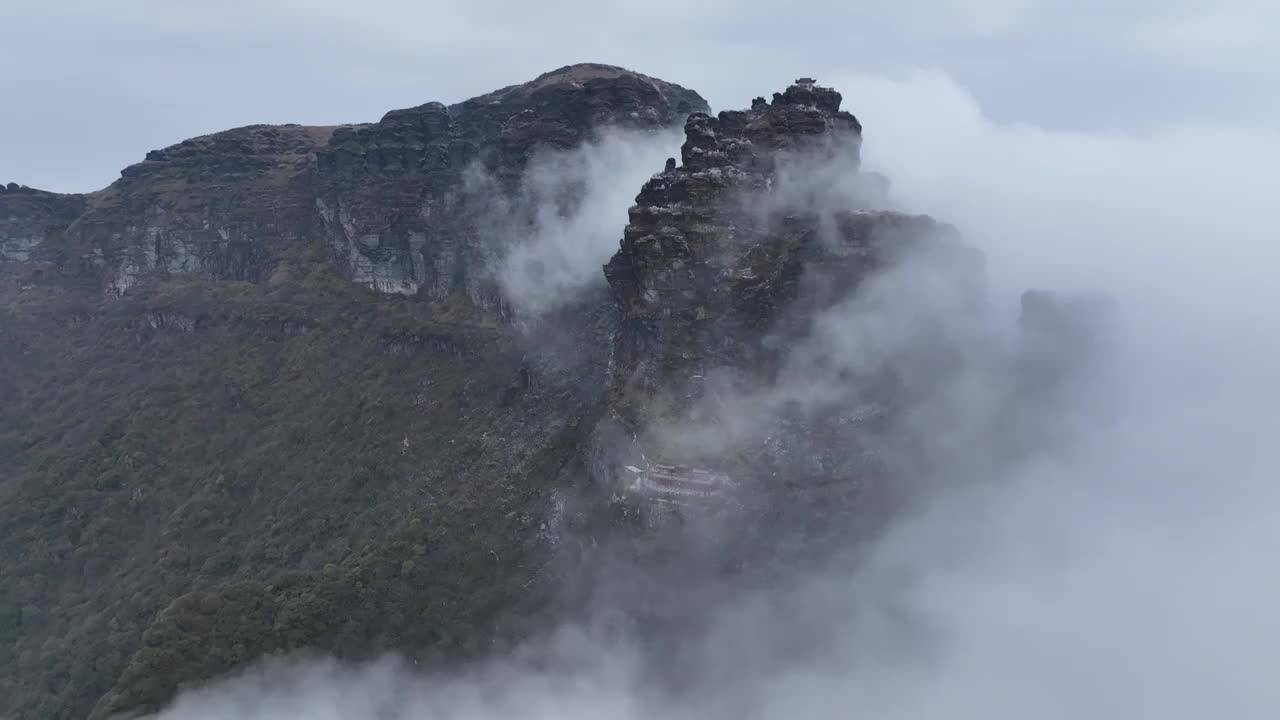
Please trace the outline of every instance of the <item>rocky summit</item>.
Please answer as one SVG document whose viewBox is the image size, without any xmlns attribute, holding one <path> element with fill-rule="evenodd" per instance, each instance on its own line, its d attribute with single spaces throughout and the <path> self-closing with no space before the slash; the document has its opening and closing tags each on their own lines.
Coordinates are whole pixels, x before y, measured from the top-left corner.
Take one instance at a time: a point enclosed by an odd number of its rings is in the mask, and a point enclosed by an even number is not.
<svg viewBox="0 0 1280 720">
<path fill-rule="evenodd" d="M 747 369 L 776 368 L 779 353 L 764 344 L 769 334 L 788 330 L 778 325 L 788 311 L 806 318 L 851 293 L 860 281 L 916 243 L 935 242 L 960 247 L 956 231 L 927 217 L 873 209 L 875 182 L 856 185 L 850 195 L 814 205 L 817 186 L 812 182 L 833 167 L 857 180 L 862 127 L 850 113 L 840 110 L 840 93 L 807 83 L 795 84 L 769 102 L 757 98 L 751 110 L 722 112 L 716 117 L 696 112 L 687 120 L 681 163 L 671 161 L 640 190 L 619 250 L 604 270 L 625 319 L 614 383 L 652 388 L 720 366 Z"/>
<path fill-rule="evenodd" d="M 481 657 L 600 603 L 642 620 L 654 639 L 685 631 L 701 590 L 820 557 L 833 538 L 872 533 L 906 486 L 930 474 L 934 441 L 904 432 L 929 405 L 929 387 L 972 362 L 974 338 L 957 329 L 983 304 L 983 260 L 944 222 L 888 209 L 886 180 L 859 167 L 863 129 L 837 91 L 804 77 L 770 98 L 712 116 L 697 92 L 615 66 L 575 64 L 455 105 L 432 103 L 387 113 L 379 122 L 336 127 L 246 126 L 153 151 L 103 191 L 63 196 L 13 184 L 0 188 L 0 635 L 0 717 L 99 718 L 158 710 L 182 690 L 279 652 L 310 651 L 357 659 L 397 650 L 425 664 Z M 617 250 L 595 280 L 545 314 L 514 324 L 494 264 L 530 238 L 518 222 L 501 235 L 482 230 L 537 157 L 572 151 L 616 128 L 654 138 L 683 125 L 684 146 L 617 211 Z M 1081 334 L 1075 306 L 1042 293 L 1024 299 L 1036 355 L 1005 354 L 1001 376 L 1037 375 L 1039 389 L 1066 375 L 1054 343 Z M 708 523 L 733 547 L 706 541 Z M 550 214 L 573 215 L 573 201 Z"/>
</svg>

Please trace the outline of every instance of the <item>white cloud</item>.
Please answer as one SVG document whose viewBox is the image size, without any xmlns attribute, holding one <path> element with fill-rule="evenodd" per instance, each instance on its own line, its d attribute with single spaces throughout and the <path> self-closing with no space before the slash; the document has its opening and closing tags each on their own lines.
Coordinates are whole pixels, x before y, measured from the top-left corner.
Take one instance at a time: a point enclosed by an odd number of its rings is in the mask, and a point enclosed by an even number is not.
<svg viewBox="0 0 1280 720">
<path fill-rule="evenodd" d="M 503 252 L 495 271 L 503 293 L 522 319 L 529 319 L 571 301 L 581 289 L 604 283 L 602 268 L 618 249 L 628 218 L 627 211 L 646 180 L 663 169 L 666 158 L 678 156 L 684 133 L 678 129 L 658 132 L 610 130 L 575 150 L 541 154 L 530 162 L 515 198 L 505 203 L 495 202 L 483 230 L 488 242 Z"/>
</svg>

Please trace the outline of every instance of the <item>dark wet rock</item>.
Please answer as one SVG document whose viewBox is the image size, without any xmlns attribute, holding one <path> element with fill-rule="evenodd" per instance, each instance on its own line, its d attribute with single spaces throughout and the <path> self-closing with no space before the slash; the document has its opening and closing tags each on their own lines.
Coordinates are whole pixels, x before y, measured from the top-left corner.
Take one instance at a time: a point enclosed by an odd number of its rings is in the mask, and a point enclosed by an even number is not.
<svg viewBox="0 0 1280 720">
<path fill-rule="evenodd" d="M 885 445 L 903 404 L 902 373 L 929 375 L 929 363 L 945 370 L 950 342 L 924 325 L 911 358 L 888 358 L 884 366 L 837 372 L 840 359 L 811 358 L 816 319 L 859 296 L 865 283 L 883 271 L 918 257 L 952 286 L 959 313 L 980 303 L 984 261 L 952 228 L 929 217 L 883 210 L 884 177 L 860 171 L 861 124 L 840 106 L 840 93 L 803 79 L 767 102 L 757 98 L 750 110 L 690 115 L 680 164 L 670 163 L 638 193 L 619 250 L 604 269 L 623 320 L 614 340 L 607 412 L 593 436 L 593 478 L 603 489 L 624 487 L 638 462 L 676 464 L 703 472 L 728 473 L 744 491 L 737 505 L 748 513 L 720 520 L 733 535 L 738 523 L 771 528 L 746 556 L 767 546 L 809 548 L 817 535 L 870 532 L 887 505 L 896 449 Z M 831 374 L 825 402 L 814 402 L 797 373 L 817 382 Z M 824 178 L 841 178 L 849 192 L 829 193 Z"/>
<path fill-rule="evenodd" d="M 512 191 L 530 160 L 538 151 L 571 149 L 594 137 L 602 129 L 658 130 L 680 124 L 692 112 L 706 110 L 706 102 L 692 90 L 613 66 L 584 64 L 565 67 L 545 74 L 528 83 L 509 87 L 449 107 L 437 102 L 389 113 L 377 124 L 340 129 L 317 157 L 313 179 L 318 217 L 317 231 L 328 243 L 345 275 L 380 292 L 423 295 L 440 301 L 455 293 L 465 294 L 472 303 L 492 310 L 500 301 L 496 289 L 483 270 L 499 250 L 482 242 L 477 217 L 493 205 L 486 193 Z M 467 172 L 483 174 L 495 184 L 478 193 L 467 193 Z"/>
<path fill-rule="evenodd" d="M 844 172 L 857 173 L 861 128 L 854 116 L 839 109 L 840 97 L 836 91 L 811 85 L 793 85 L 772 103 L 744 111 L 723 111 L 716 118 L 697 112 L 688 119 L 681 166 L 672 164 L 644 185 L 632 209 L 620 249 L 604 270 L 627 323 L 616 348 L 615 391 L 625 395 L 633 387 L 643 396 L 718 366 L 765 374 L 775 370 L 781 354 L 766 342 L 777 333 L 790 334 L 820 309 L 850 295 L 864 279 L 911 248 L 924 244 L 952 247 L 974 267 L 981 259 L 961 249 L 955 230 L 928 217 L 836 204 L 818 208 L 808 203 L 810 188 L 784 185 L 783 172 L 804 176 L 804 168 L 838 162 Z M 778 326 L 787 316 L 796 319 L 792 328 Z"/>
</svg>

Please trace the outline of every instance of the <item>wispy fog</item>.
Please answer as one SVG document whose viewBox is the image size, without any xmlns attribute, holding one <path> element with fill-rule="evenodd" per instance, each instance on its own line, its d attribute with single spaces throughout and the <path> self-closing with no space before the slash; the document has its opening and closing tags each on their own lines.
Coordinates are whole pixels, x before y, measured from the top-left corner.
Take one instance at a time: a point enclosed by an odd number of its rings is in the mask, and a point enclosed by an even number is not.
<svg viewBox="0 0 1280 720">
<path fill-rule="evenodd" d="M 504 297 L 520 318 L 529 319 L 567 302 L 582 288 L 603 283 L 602 267 L 617 250 L 629 208 L 643 183 L 662 168 L 666 158 L 678 155 L 684 134 L 678 128 L 659 132 L 610 129 L 576 150 L 542 153 L 532 160 L 515 195 L 507 199 L 495 191 L 482 228 L 490 243 L 504 249 L 495 272 Z M 495 187 L 491 178 L 469 177 L 473 192 Z"/>
<path fill-rule="evenodd" d="M 185 695 L 159 716 L 168 720 L 322 718 L 870 718 L 896 720 L 1273 718 L 1279 715 L 1280 580 L 1271 570 L 1280 538 L 1280 446 L 1274 414 L 1280 403 L 1280 284 L 1274 280 L 1280 222 L 1270 203 L 1280 135 L 1207 127 L 1169 127 L 1135 135 L 1066 133 L 991 123 L 963 87 L 942 75 L 818 77 L 838 89 L 866 128 L 862 165 L 890 177 L 893 204 L 952 223 L 985 255 L 986 297 L 969 307 L 913 260 L 817 319 L 809 339 L 795 347 L 781 385 L 759 391 L 814 398 L 842 376 L 830 361 L 877 364 L 918 346 L 911 322 L 947 319 L 961 358 L 939 374 L 923 368 L 902 433 L 931 460 L 919 469 L 929 480 L 858 560 L 831 560 L 775 586 L 725 594 L 676 654 L 684 682 L 659 681 L 642 640 L 570 626 L 516 655 L 452 675 L 423 677 L 412 667 L 391 662 L 357 665 L 302 660 L 261 668 Z M 586 182 L 582 209 L 566 215 L 538 213 L 533 241 L 506 258 L 505 288 L 534 312 L 594 278 L 621 236 L 628 204 L 675 145 L 608 135 L 600 145 L 536 165 L 526 191 L 537 207 L 567 183 Z M 1016 327 L 1020 296 L 1029 287 L 1109 296 L 1104 338 L 1049 397 L 1023 393 L 1028 339 Z M 1051 357 L 1079 348 L 1049 347 Z"/>
</svg>

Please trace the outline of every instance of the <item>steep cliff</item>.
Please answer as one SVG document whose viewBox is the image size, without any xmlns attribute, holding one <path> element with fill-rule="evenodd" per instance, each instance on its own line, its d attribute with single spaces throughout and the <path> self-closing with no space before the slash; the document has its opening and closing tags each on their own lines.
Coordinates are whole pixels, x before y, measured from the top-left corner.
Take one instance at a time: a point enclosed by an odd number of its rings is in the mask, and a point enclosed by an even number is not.
<svg viewBox="0 0 1280 720">
<path fill-rule="evenodd" d="M 92 196 L 87 210 L 69 230 L 68 238 L 85 271 L 98 273 L 112 294 L 124 294 L 147 273 L 192 273 L 216 279 L 263 281 L 274 267 L 273 252 L 283 243 L 304 240 L 309 224 L 310 194 L 299 178 L 316 150 L 331 136 L 333 128 L 251 126 L 190 140 L 148 154 L 145 160 L 122 171 L 122 179 Z"/>
<path fill-rule="evenodd" d="M 928 217 L 874 209 L 881 200 L 883 179 L 859 173 L 860 123 L 841 107 L 841 94 L 803 79 L 768 102 L 758 98 L 750 110 L 691 115 L 681 158 L 645 184 L 633 206 L 620 249 L 604 270 L 625 319 L 616 339 L 610 389 L 610 414 L 602 427 L 602 437 L 631 436 L 652 455 L 718 467 L 759 490 L 776 491 L 779 476 L 791 487 L 835 484 L 838 498 L 822 496 L 827 512 L 849 507 L 879 471 L 862 451 L 876 442 L 875 420 L 891 413 L 894 367 L 867 367 L 830 381 L 833 396 L 859 383 L 858 401 L 815 410 L 786 375 L 816 331 L 814 322 L 835 306 L 857 296 L 864 282 L 910 258 L 927 257 L 956 291 L 959 304 L 976 304 L 981 294 L 983 258 L 961 241 L 957 231 Z M 834 175 L 845 181 L 839 193 L 825 183 Z"/>
<path fill-rule="evenodd" d="M 767 104 L 759 100 L 751 111 L 724 111 L 715 117 L 695 113 L 687 123 L 681 164 L 672 163 L 643 187 L 632 209 L 620 250 L 604 269 L 609 283 L 626 314 L 627 328 L 620 336 L 617 385 L 668 385 L 714 367 L 775 369 L 779 354 L 763 345 L 770 333 L 790 330 L 778 325 L 784 312 L 793 313 L 792 331 L 826 306 L 849 295 L 861 281 L 917 243 L 958 244 L 958 233 L 930 218 L 868 209 L 875 199 L 868 194 L 853 194 L 815 205 L 818 187 L 808 179 L 833 166 L 852 177 L 858 173 L 861 127 L 853 116 L 839 109 L 841 97 L 835 90 L 796 84 Z"/>
<path fill-rule="evenodd" d="M 582 471 L 592 482 L 579 499 L 580 525 L 572 528 L 593 542 L 573 558 L 583 578 L 569 574 L 567 584 L 582 589 L 578 607 L 589 613 L 604 607 L 638 619 L 672 673 L 705 671 L 698 658 L 682 654 L 717 613 L 752 586 L 783 586 L 879 532 L 900 506 L 933 483 L 983 482 L 1057 431 L 1040 420 L 1090 353 L 1098 305 L 1032 292 L 1023 297 L 1022 333 L 994 338 L 984 259 L 955 229 L 926 216 L 884 210 L 886 179 L 860 170 L 861 127 L 833 90 L 802 79 L 769 101 L 757 99 L 749 110 L 690 115 L 681 156 L 645 183 L 632 206 L 619 250 L 603 269 L 621 318 L 612 342 L 606 405 L 582 451 Z M 956 396 L 980 388 L 989 413 L 957 412 Z M 965 444 L 994 449 L 982 458 L 954 450 Z"/>
</svg>

